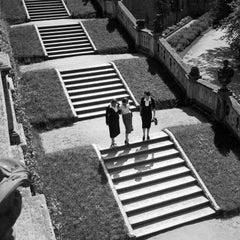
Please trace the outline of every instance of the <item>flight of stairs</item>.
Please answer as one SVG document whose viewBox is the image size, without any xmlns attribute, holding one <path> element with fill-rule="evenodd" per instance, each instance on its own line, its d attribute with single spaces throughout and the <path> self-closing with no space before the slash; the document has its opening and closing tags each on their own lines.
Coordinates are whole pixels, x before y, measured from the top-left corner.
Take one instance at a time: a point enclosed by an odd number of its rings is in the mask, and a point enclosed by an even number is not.
<svg viewBox="0 0 240 240">
<path fill-rule="evenodd" d="M 67 10 L 62 1 L 63 0 L 24 0 L 31 21 L 51 20 L 56 19 L 64 19 L 69 18 L 69 14 Z"/>
<path fill-rule="evenodd" d="M 93 44 L 81 25 L 82 24 L 69 24 L 67 25 L 46 26 L 38 27 L 38 29 L 41 37 L 49 59 L 67 57 L 90 54 L 94 54 L 94 49 Z"/>
<path fill-rule="evenodd" d="M 101 150 L 99 154 L 106 173 L 116 194 L 120 207 L 124 213 L 127 224 L 130 228 L 132 234 L 138 238 L 155 233 L 168 230 L 184 224 L 208 217 L 216 213 L 209 200 L 202 189 L 192 170 L 188 166 L 168 134 L 162 130 L 157 137 L 151 140 L 131 144 L 114 148 Z"/>
<path fill-rule="evenodd" d="M 56 240 L 54 232 L 49 213 L 45 198 L 43 194 L 32 196 L 29 189 L 24 189 L 21 191 L 22 197 L 22 208 L 21 213 L 14 226 L 14 231 L 16 236 L 16 240 Z"/>
<path fill-rule="evenodd" d="M 130 101 L 129 102 L 133 111 L 136 107 L 134 103 L 120 77 L 111 63 L 108 64 L 99 65 L 86 68 L 71 70 L 64 71 L 60 71 L 60 75 L 68 93 L 68 94 L 79 120 L 83 120 L 98 117 L 105 115 L 105 110 L 111 100 L 111 99 L 115 98 L 120 101 L 123 98 L 127 97 Z"/>
</svg>

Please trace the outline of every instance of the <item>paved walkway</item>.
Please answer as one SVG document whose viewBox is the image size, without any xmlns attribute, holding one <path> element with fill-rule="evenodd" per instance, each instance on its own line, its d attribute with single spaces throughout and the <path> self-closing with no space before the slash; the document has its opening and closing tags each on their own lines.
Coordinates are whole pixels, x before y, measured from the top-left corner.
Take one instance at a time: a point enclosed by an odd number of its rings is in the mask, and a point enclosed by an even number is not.
<svg viewBox="0 0 240 240">
<path fill-rule="evenodd" d="M 70 127 L 66 127 L 59 129 L 55 129 L 48 132 L 45 132 L 40 135 L 41 137 L 42 143 L 46 153 L 50 153 L 56 151 L 69 148 L 74 147 L 92 144 L 97 144 L 101 148 L 108 148 L 110 145 L 110 141 L 108 128 L 105 122 L 105 117 L 101 117 L 86 121 L 81 121 L 74 124 Z M 181 109 L 175 108 L 173 109 L 157 111 L 156 115 L 160 123 L 156 126 L 152 124 L 151 132 L 150 136 L 157 136 L 157 133 L 164 128 L 175 126 L 191 124 L 198 124 L 206 121 L 204 117 L 192 109 L 188 108 L 183 108 Z M 134 130 L 130 136 L 130 142 L 141 141 L 142 137 L 141 119 L 138 111 L 133 113 L 133 124 Z M 120 123 L 121 133 L 116 139 L 116 143 L 121 146 L 124 142 L 124 134 L 125 130 L 121 119 L 120 117 Z"/>
</svg>

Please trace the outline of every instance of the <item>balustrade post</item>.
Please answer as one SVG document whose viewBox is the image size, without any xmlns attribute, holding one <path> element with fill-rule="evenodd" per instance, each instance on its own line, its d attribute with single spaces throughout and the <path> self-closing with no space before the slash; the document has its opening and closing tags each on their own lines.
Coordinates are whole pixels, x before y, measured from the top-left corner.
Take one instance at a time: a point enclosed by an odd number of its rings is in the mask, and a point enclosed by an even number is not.
<svg viewBox="0 0 240 240">
<path fill-rule="evenodd" d="M 145 28 L 145 20 L 143 19 L 137 19 L 136 22 L 136 28 L 135 26 L 136 32 L 135 43 L 137 48 L 139 48 L 140 44 L 141 46 L 140 40 L 141 30 Z"/>
</svg>

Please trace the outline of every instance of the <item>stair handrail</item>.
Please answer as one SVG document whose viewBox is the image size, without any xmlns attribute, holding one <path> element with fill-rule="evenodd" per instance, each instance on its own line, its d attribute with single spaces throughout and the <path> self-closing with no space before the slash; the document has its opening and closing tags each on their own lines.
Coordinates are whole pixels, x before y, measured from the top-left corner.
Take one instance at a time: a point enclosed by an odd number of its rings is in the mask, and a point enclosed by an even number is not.
<svg viewBox="0 0 240 240">
<path fill-rule="evenodd" d="M 65 9 L 66 10 L 69 17 L 71 16 L 71 14 L 68 9 L 64 1 L 65 0 L 61 0 L 62 3 Z"/>
<path fill-rule="evenodd" d="M 135 233 L 134 235 L 133 229 L 131 225 L 128 220 L 128 218 L 125 211 L 124 212 L 123 206 L 119 198 L 116 190 L 114 186 L 111 178 L 110 175 L 107 170 L 104 163 L 99 149 L 97 145 L 96 144 L 92 144 L 92 145 L 95 150 L 101 165 L 103 169 L 104 173 L 108 180 L 108 182 L 109 184 L 115 199 L 117 203 L 124 220 L 128 231 L 128 236 L 131 238 L 136 238 Z"/>
<path fill-rule="evenodd" d="M 201 187 L 203 191 L 209 200 L 212 206 L 216 211 L 220 211 L 221 209 L 219 206 L 216 202 L 209 190 L 207 188 L 200 176 L 197 172 L 190 160 L 185 153 L 183 149 L 173 134 L 169 129 L 165 128 L 163 131 L 168 134 L 170 138 L 173 142 L 175 146 L 180 153 L 182 157 L 186 163 L 189 168 L 190 168 L 193 173 L 194 177 L 198 180 L 197 181 Z"/>
<path fill-rule="evenodd" d="M 23 7 L 27 16 L 27 20 L 30 21 L 31 19 L 26 6 L 25 1 L 26 0 L 21 0 L 21 1 L 23 5 Z"/>
<path fill-rule="evenodd" d="M 63 89 L 66 96 L 66 97 L 71 109 L 74 116 L 76 118 L 78 117 L 76 112 L 75 111 L 74 107 L 73 106 L 70 98 L 65 85 L 63 81 L 62 77 L 59 70 L 56 68 L 54 68 L 56 72 L 58 77 Z"/>
<path fill-rule="evenodd" d="M 47 57 L 48 57 L 48 54 L 45 47 L 41 36 L 38 28 L 36 25 L 37 24 L 33 24 L 37 34 L 39 40 L 41 45 L 44 52 L 44 56 Z"/>
<path fill-rule="evenodd" d="M 110 63 L 113 67 L 119 77 L 122 82 L 128 93 L 132 99 L 136 107 L 139 107 L 139 104 L 131 91 L 123 77 L 117 67 L 114 62 L 110 62 Z"/>
<path fill-rule="evenodd" d="M 81 21 L 79 21 L 79 23 L 81 26 L 83 30 L 91 44 L 94 50 L 95 53 L 97 50 L 96 46 L 95 45 L 89 35 L 86 29 Z"/>
</svg>

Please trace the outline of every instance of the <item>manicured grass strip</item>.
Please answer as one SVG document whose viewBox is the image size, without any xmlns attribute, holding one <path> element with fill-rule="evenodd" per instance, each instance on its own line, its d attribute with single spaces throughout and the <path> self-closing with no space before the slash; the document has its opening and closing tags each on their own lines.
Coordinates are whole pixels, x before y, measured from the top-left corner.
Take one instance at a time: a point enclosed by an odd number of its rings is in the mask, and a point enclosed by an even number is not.
<svg viewBox="0 0 240 240">
<path fill-rule="evenodd" d="M 55 225 L 56 234 L 58 239 L 63 239 L 74 240 L 78 239 L 119 240 L 127 239 L 123 220 L 110 188 L 102 174 L 96 153 L 92 146 L 85 146 L 55 153 L 44 156 L 39 164 L 39 170 L 43 180 L 44 180 L 43 191 L 48 201 L 48 205 L 52 214 L 51 217 Z"/>
<path fill-rule="evenodd" d="M 65 3 L 69 11 L 73 18 L 94 18 L 98 16 L 98 14 L 96 8 L 95 9 L 96 4 L 94 1 L 86 0 L 64 0 Z"/>
<path fill-rule="evenodd" d="M 174 81 L 169 75 L 155 59 L 149 58 L 142 57 L 142 58 L 119 60 L 114 61 L 120 72 L 127 83 L 132 92 L 136 99 L 140 103 L 140 98 L 144 96 L 144 91 L 150 91 L 156 102 L 156 109 L 162 109 L 176 106 L 181 100 L 181 91 L 174 82 Z"/>
<path fill-rule="evenodd" d="M 131 52 L 134 50 L 133 47 L 133 43 L 130 38 L 127 34 L 122 28 L 120 24 L 115 20 L 111 19 L 96 19 L 98 20 L 93 20 L 83 21 L 83 24 L 85 27 L 96 47 L 99 53 L 101 54 L 122 53 Z"/>
<path fill-rule="evenodd" d="M 46 128 L 59 127 L 65 124 L 73 121 L 74 116 L 69 105 L 65 94 L 56 72 L 54 69 L 43 69 L 45 70 L 32 71 L 24 73 L 21 80 L 20 85 L 20 89 L 22 96 L 22 100 L 24 104 L 25 109 L 30 121 L 34 126 L 42 128 Z"/>
<path fill-rule="evenodd" d="M 26 21 L 27 20 L 27 16 L 20 0 L 1 0 L 0 6 L 0 10 L 2 15 L 1 18 L 6 20 L 7 21 L 11 24 L 22 23 Z"/>
<path fill-rule="evenodd" d="M 35 28 L 34 25 L 25 25 L 23 26 L 15 26 L 11 28 L 10 33 L 10 39 L 15 59 L 19 60 L 20 62 L 24 61 L 28 63 L 35 61 L 43 60 L 44 58 L 44 52 L 40 42 Z"/>
<path fill-rule="evenodd" d="M 213 123 L 215 124 L 206 124 L 185 126 L 170 128 L 178 140 L 204 182 L 218 204 L 224 212 L 226 214 L 239 212 L 240 208 L 240 173 L 240 153 L 239 142 L 234 137 L 230 135 L 229 131 L 221 125 Z"/>
</svg>

